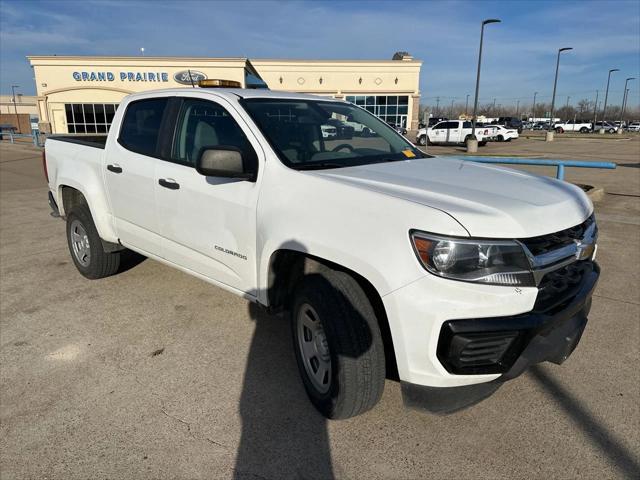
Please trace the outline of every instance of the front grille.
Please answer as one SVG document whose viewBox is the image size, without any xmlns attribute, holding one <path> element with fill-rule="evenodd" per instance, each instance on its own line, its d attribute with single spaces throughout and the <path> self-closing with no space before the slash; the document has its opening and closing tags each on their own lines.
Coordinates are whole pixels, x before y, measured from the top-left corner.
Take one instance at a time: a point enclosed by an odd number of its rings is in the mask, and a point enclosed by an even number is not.
<svg viewBox="0 0 640 480">
<path fill-rule="evenodd" d="M 535 256 L 543 254 L 574 243 L 574 240 L 579 240 L 583 238 L 586 230 L 595 220 L 593 214 L 589 218 L 582 223 L 573 227 L 554 233 L 520 240 L 529 250 Z"/>
<path fill-rule="evenodd" d="M 550 311 L 561 309 L 573 299 L 578 292 L 583 279 L 585 275 L 593 271 L 593 263 L 590 259 L 569 264 L 569 265 L 545 274 L 540 283 L 538 295 L 534 307 L 533 311 L 537 313 L 553 313 Z"/>
</svg>

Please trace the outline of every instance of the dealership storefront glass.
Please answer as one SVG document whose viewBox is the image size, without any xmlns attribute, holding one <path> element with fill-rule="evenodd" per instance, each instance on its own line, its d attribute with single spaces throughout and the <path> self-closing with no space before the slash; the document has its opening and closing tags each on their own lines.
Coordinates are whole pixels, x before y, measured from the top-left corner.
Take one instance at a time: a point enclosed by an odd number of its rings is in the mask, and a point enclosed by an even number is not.
<svg viewBox="0 0 640 480">
<path fill-rule="evenodd" d="M 344 98 L 349 102 L 353 103 L 364 108 L 388 123 L 404 127 L 407 127 L 409 97 L 405 95 L 388 96 L 384 95 L 363 95 L 349 96 L 349 95 Z"/>
<path fill-rule="evenodd" d="M 114 117 L 118 104 L 65 104 L 65 110 L 68 133 L 72 133 L 103 134 L 107 133 Z"/>
</svg>

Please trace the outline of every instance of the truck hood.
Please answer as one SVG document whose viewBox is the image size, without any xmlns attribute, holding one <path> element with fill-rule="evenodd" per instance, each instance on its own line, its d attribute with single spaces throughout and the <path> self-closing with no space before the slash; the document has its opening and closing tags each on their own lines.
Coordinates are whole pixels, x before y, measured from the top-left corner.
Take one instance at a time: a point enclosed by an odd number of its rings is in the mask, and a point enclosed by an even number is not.
<svg viewBox="0 0 640 480">
<path fill-rule="evenodd" d="M 443 211 L 455 218 L 473 237 L 498 238 L 525 238 L 556 232 L 578 224 L 585 220 L 592 212 L 592 204 L 584 192 L 574 185 L 548 177 L 537 176 L 526 172 L 463 160 L 459 157 L 435 157 L 308 172 L 314 175 L 423 205 Z"/>
</svg>

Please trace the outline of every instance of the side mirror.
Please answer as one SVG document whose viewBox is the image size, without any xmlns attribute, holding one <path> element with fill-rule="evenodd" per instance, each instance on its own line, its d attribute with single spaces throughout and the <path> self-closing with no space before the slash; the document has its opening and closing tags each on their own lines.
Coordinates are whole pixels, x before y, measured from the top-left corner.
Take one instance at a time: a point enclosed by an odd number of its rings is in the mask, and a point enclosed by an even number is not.
<svg viewBox="0 0 640 480">
<path fill-rule="evenodd" d="M 246 158 L 238 148 L 230 146 L 218 146 L 214 147 L 203 147 L 196 163 L 196 171 L 202 175 L 207 176 L 234 178 L 243 179 L 251 181 L 255 181 L 257 170 L 257 159 L 253 158 Z"/>
</svg>

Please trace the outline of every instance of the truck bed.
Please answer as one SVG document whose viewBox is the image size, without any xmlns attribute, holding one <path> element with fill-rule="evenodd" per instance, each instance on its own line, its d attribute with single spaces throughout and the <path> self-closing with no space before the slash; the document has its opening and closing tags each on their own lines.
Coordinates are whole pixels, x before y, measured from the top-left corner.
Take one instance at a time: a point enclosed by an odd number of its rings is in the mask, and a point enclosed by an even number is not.
<svg viewBox="0 0 640 480">
<path fill-rule="evenodd" d="M 105 145 L 107 140 L 107 135 L 94 135 L 96 136 L 88 135 L 55 135 L 47 138 L 48 139 L 78 144 L 95 148 L 105 149 Z"/>
</svg>

